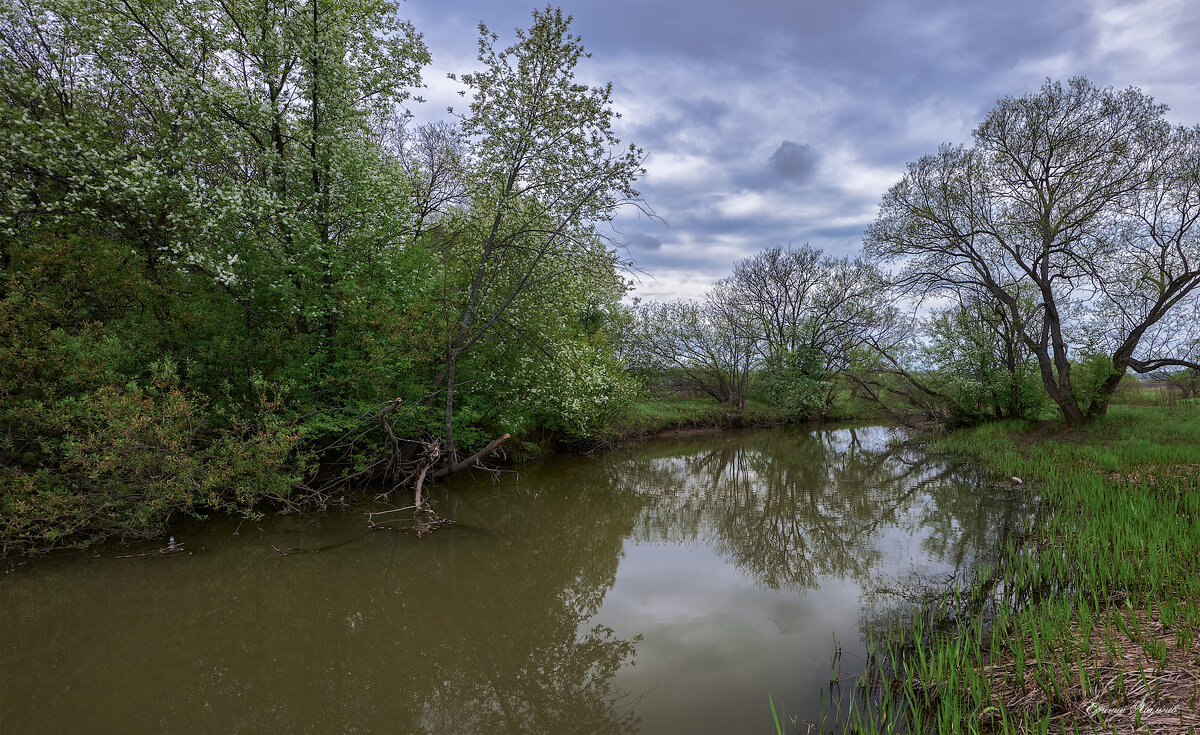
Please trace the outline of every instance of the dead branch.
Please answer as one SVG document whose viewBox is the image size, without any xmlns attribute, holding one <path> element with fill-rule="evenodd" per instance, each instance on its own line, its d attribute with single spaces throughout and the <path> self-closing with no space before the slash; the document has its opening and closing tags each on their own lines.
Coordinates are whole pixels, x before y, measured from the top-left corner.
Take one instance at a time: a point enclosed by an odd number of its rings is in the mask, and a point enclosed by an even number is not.
<svg viewBox="0 0 1200 735">
<path fill-rule="evenodd" d="M 415 507 L 418 511 L 422 509 L 423 503 L 422 494 L 422 490 L 425 479 L 430 466 L 429 464 L 423 464 L 420 469 L 416 480 L 414 496 L 415 496 Z"/>
<path fill-rule="evenodd" d="M 434 471 L 433 468 L 442 457 L 442 448 L 437 440 L 426 442 L 424 457 L 419 466 L 411 470 L 407 477 L 394 485 L 393 490 L 413 480 L 414 486 L 414 505 L 381 511 L 369 512 L 367 520 L 368 528 L 378 530 L 415 530 L 419 538 L 443 526 L 453 524 L 452 520 L 441 517 L 424 502 L 423 492 L 426 481 L 439 479 L 472 467 L 482 467 L 483 460 L 496 453 L 502 443 L 510 438 L 510 434 L 505 434 L 491 442 L 478 452 L 461 461 L 452 461 Z M 415 524 L 411 526 L 401 526 L 381 525 L 375 522 L 376 516 L 400 512 L 412 509 Z"/>
<path fill-rule="evenodd" d="M 434 480 L 442 478 L 473 466 L 495 453 L 501 444 L 511 437 L 507 433 L 494 440 L 478 452 L 464 460 L 457 462 L 452 462 L 434 472 L 430 477 Z"/>
</svg>

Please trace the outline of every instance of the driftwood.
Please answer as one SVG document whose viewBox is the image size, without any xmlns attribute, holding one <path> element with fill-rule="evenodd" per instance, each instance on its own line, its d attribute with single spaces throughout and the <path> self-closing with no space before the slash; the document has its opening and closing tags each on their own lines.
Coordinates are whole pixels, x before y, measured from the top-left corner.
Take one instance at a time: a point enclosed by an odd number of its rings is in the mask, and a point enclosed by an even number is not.
<svg viewBox="0 0 1200 735">
<path fill-rule="evenodd" d="M 479 467 L 493 471 L 482 464 L 484 460 L 496 453 L 501 445 L 511 437 L 507 433 L 491 442 L 478 452 L 462 460 L 451 460 L 443 466 L 433 469 L 442 457 L 440 442 L 435 441 L 425 443 L 424 457 L 417 468 L 413 469 L 409 475 L 394 486 L 394 490 L 412 479 L 414 486 L 414 505 L 382 511 L 369 512 L 367 520 L 369 529 L 398 529 L 394 526 L 377 524 L 374 517 L 409 510 L 413 511 L 415 525 L 400 528 L 397 530 L 415 530 L 419 537 L 453 521 L 441 517 L 425 503 L 423 493 L 426 482 L 440 479 L 472 467 Z"/>
</svg>

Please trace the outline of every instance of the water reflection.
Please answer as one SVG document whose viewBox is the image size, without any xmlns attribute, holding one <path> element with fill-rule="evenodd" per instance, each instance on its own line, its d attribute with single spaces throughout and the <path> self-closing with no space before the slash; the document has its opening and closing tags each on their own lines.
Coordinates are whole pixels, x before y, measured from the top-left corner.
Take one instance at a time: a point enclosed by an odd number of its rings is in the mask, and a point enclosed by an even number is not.
<svg viewBox="0 0 1200 735">
<path fill-rule="evenodd" d="M 900 447 L 886 429 L 746 433 L 652 442 L 636 451 L 544 462 L 495 484 L 465 477 L 435 494 L 443 512 L 459 524 L 424 538 L 364 530 L 361 512 L 276 519 L 241 525 L 216 521 L 176 531 L 192 554 L 169 558 L 117 559 L 129 549 L 39 561 L 0 578 L 0 732 L 273 732 L 588 733 L 770 731 L 767 691 L 803 716 L 827 677 L 831 633 L 851 642 L 888 607 L 888 580 L 968 568 L 987 558 L 997 539 L 1017 522 L 1019 510 L 968 467 Z M 842 667 L 852 673 L 857 653 L 849 650 Z"/>
<path fill-rule="evenodd" d="M 465 527 L 422 539 L 383 533 L 363 534 L 361 515 L 285 519 L 231 535 L 234 525 L 214 523 L 184 536 L 192 556 L 142 560 L 64 559 L 5 579 L 0 591 L 3 610 L 3 701 L 0 732 L 256 732 L 623 733 L 635 730 L 636 718 L 609 687 L 613 673 L 632 658 L 635 642 L 588 623 L 613 582 L 621 547 L 638 506 L 599 494 L 572 498 L 517 496 L 486 504 L 487 527 Z M 274 550 L 295 547 L 286 557 Z"/>
<path fill-rule="evenodd" d="M 803 589 L 816 587 L 823 576 L 867 582 L 878 578 L 883 545 L 897 541 L 886 530 L 922 533 L 921 546 L 933 559 L 967 566 L 994 547 L 995 529 L 1011 523 L 1016 507 L 971 467 L 904 447 L 894 432 L 879 427 L 760 435 L 752 442 L 730 437 L 714 447 L 701 441 L 658 449 L 664 456 L 645 455 L 609 469 L 650 500 L 634 530 L 634 538 L 645 541 L 692 542 L 703 539 L 757 583 L 773 589 Z"/>
</svg>

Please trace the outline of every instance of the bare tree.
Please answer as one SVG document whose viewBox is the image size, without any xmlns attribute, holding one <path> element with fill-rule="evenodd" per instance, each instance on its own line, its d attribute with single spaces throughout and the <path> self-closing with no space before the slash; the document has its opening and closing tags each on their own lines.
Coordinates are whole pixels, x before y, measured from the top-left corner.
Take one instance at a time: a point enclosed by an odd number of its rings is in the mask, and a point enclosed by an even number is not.
<svg viewBox="0 0 1200 735">
<path fill-rule="evenodd" d="M 760 365 L 775 379 L 795 378 L 781 373 L 804 372 L 814 386 L 824 385 L 823 394 L 813 398 L 826 408 L 832 400 L 835 383 L 832 378 L 850 368 L 862 350 L 881 348 L 891 343 L 896 321 L 895 309 L 891 304 L 883 276 L 875 266 L 862 259 L 836 258 L 806 244 L 798 247 L 774 247 L 737 262 L 731 276 L 723 281 L 735 306 L 740 310 Z"/>
<path fill-rule="evenodd" d="M 830 271 L 830 264 L 821 251 L 806 244 L 799 247 L 773 247 L 737 262 L 730 277 L 726 280 L 738 305 L 745 310 L 756 331 L 756 348 L 763 359 L 769 359 L 772 355 L 796 351 L 804 347 L 813 347 L 821 327 L 814 318 L 815 304 Z"/>
<path fill-rule="evenodd" d="M 389 123 L 384 133 L 384 148 L 398 160 L 405 174 L 410 195 L 399 209 L 411 222 L 410 239 L 415 240 L 425 233 L 438 217 L 445 215 L 467 203 L 466 164 L 468 153 L 465 142 L 455 127 L 443 121 L 408 128 L 402 118 Z"/>
<path fill-rule="evenodd" d="M 740 409 L 745 407 L 751 368 L 754 362 L 754 348 L 745 316 L 728 300 L 728 288 L 716 285 L 703 302 L 683 301 L 644 304 L 635 310 L 632 343 L 640 361 L 653 369 L 678 371 L 692 388 L 724 403 L 728 403 Z"/>
<path fill-rule="evenodd" d="M 1077 77 L 1065 85 L 1048 81 L 1037 93 L 1001 99 L 974 133 L 973 147 L 948 146 L 909 165 L 906 176 L 884 196 L 879 217 L 868 232 L 867 253 L 903 264 L 897 283 L 916 296 L 952 295 L 963 289 L 980 289 L 1001 303 L 1037 361 L 1044 388 L 1072 424 L 1103 414 L 1123 374 L 1129 369 L 1144 373 L 1166 366 L 1196 366 L 1174 350 L 1169 328 L 1171 316 L 1190 307 L 1200 283 L 1200 129 L 1172 128 L 1164 119 L 1165 108 L 1137 89 L 1100 89 Z M 1072 362 L 1091 348 L 1111 361 L 1111 371 L 1092 396 L 1085 395 L 1072 380 Z M 1034 310 L 1025 312 L 1019 300 L 1023 289 L 1034 294 Z"/>
</svg>

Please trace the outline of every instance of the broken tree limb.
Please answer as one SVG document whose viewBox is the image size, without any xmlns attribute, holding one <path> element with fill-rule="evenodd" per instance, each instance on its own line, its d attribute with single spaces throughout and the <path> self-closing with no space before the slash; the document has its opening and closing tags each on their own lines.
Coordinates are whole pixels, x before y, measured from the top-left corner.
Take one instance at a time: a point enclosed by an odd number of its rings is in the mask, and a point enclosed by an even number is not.
<svg viewBox="0 0 1200 735">
<path fill-rule="evenodd" d="M 415 507 L 418 512 L 423 508 L 422 491 L 423 485 L 430 465 L 425 463 L 420 470 L 415 485 Z"/>
<path fill-rule="evenodd" d="M 432 473 L 429 478 L 435 480 L 458 472 L 476 464 L 495 453 L 501 444 L 511 437 L 507 433 L 494 440 L 478 452 L 464 460 L 457 462 L 452 462 Z"/>
<path fill-rule="evenodd" d="M 413 480 L 415 501 L 412 506 L 368 513 L 367 524 L 370 529 L 414 530 L 421 537 L 444 525 L 453 524 L 452 520 L 442 518 L 431 508 L 427 507 L 423 497 L 425 482 L 442 478 L 472 466 L 481 466 L 484 459 L 495 453 L 503 442 L 510 438 L 510 434 L 505 434 L 491 442 L 480 451 L 461 461 L 453 461 L 453 454 L 450 455 L 451 462 L 436 470 L 432 469 L 437 463 L 442 454 L 442 447 L 438 441 L 425 442 L 425 456 L 418 468 L 411 469 L 407 479 L 396 485 L 407 484 L 409 480 Z M 375 524 L 375 516 L 411 509 L 417 523 L 409 528 Z"/>
</svg>

